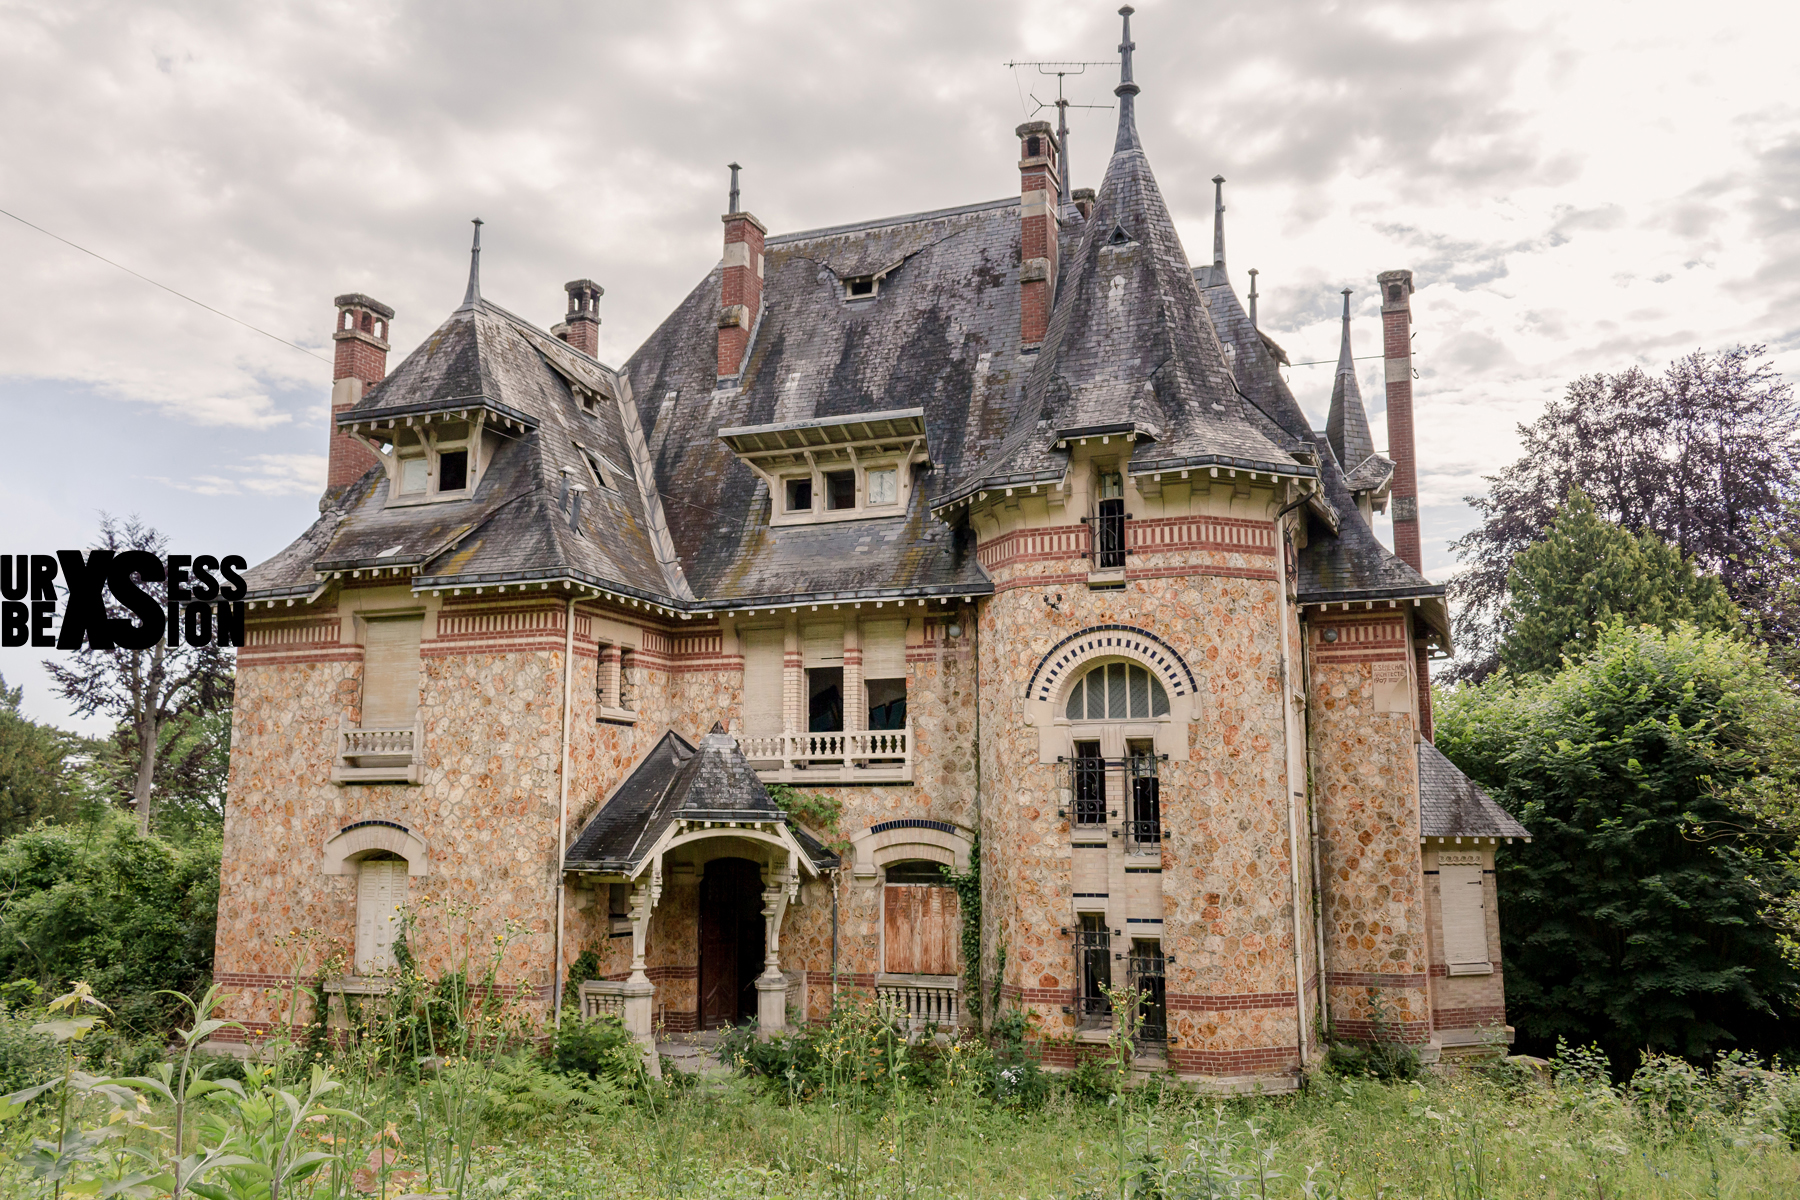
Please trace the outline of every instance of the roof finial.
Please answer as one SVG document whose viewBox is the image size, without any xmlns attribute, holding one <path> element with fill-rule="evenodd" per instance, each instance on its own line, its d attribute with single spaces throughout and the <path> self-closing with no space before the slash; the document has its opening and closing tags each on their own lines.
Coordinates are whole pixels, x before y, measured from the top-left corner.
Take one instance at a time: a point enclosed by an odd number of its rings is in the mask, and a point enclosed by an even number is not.
<svg viewBox="0 0 1800 1200">
<path fill-rule="evenodd" d="M 1256 288 L 1259 271 L 1252 267 L 1248 272 L 1250 279 L 1250 288 L 1248 296 L 1249 302 L 1249 318 L 1254 329 L 1258 329 L 1257 306 L 1258 294 Z"/>
<path fill-rule="evenodd" d="M 1211 179 L 1215 186 L 1215 220 L 1213 254 L 1213 262 L 1216 274 L 1222 276 L 1225 263 L 1223 226 L 1223 217 L 1225 210 L 1222 197 L 1222 185 L 1227 180 L 1221 175 L 1216 175 Z"/>
<path fill-rule="evenodd" d="M 1121 81 L 1114 92 L 1119 99 L 1119 124 L 1113 153 L 1140 148 L 1135 123 L 1134 99 L 1140 90 L 1132 77 L 1132 52 L 1135 48 L 1130 31 L 1130 17 L 1135 10 L 1127 4 L 1118 10 L 1123 20 L 1122 40 L 1119 46 L 1121 57 Z"/>
<path fill-rule="evenodd" d="M 740 192 L 738 179 L 740 168 L 739 163 L 733 162 L 728 165 L 730 172 L 730 183 L 728 209 L 728 214 L 734 214 L 740 211 Z"/>
<path fill-rule="evenodd" d="M 1342 335 L 1340 355 L 1337 370 L 1339 374 L 1348 372 L 1354 376 L 1355 371 L 1350 336 L 1350 299 L 1354 289 L 1346 288 L 1341 292 L 1344 298 L 1342 320 Z"/>
<path fill-rule="evenodd" d="M 469 278 L 462 308 L 471 308 L 481 299 L 479 280 L 480 228 L 484 222 L 479 218 L 474 218 L 472 222 L 474 230 Z"/>
</svg>

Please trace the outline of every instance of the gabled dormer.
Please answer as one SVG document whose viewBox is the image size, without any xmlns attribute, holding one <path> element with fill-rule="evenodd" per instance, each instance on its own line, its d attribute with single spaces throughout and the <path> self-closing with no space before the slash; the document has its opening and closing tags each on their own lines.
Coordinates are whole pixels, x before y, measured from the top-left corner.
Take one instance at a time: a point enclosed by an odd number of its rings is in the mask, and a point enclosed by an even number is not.
<svg viewBox="0 0 1800 1200">
<path fill-rule="evenodd" d="M 923 408 L 913 408 L 772 424 L 719 429 L 718 437 L 765 483 L 770 497 L 770 526 L 782 526 L 904 516 L 910 502 L 915 464 L 930 462 Z"/>
</svg>

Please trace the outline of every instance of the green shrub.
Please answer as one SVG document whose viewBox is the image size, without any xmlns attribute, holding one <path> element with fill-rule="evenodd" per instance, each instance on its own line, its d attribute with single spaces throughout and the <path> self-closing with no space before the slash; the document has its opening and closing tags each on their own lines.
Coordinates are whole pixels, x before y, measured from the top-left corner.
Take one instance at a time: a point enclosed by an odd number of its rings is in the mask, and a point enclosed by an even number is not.
<svg viewBox="0 0 1800 1200">
<path fill-rule="evenodd" d="M 0 1096 L 43 1083 L 63 1069 L 63 1056 L 53 1040 L 42 1034 L 32 1032 L 31 1025 L 45 1018 L 41 1010 L 35 1013 L 10 1009 L 0 1009 Z"/>
<path fill-rule="evenodd" d="M 556 1070 L 566 1075 L 602 1080 L 617 1088 L 634 1089 L 641 1086 L 646 1075 L 643 1057 L 644 1051 L 616 1016 L 600 1015 L 586 1020 L 565 1019 L 555 1035 L 552 1053 L 552 1062 Z"/>
<path fill-rule="evenodd" d="M 1419 1078 L 1424 1067 L 1417 1049 L 1397 1039 L 1376 1039 L 1365 1042 L 1340 1041 L 1330 1044 L 1323 1064 L 1327 1071 L 1341 1077 L 1367 1077 L 1388 1081 L 1406 1082 Z"/>
<path fill-rule="evenodd" d="M 491 1128 L 521 1131 L 550 1120 L 579 1125 L 619 1114 L 623 1096 L 620 1086 L 610 1077 L 548 1068 L 535 1053 L 519 1053 L 496 1058 L 481 1081 L 483 1119 Z M 449 1069 L 478 1078 L 482 1068 L 465 1063 Z"/>
</svg>

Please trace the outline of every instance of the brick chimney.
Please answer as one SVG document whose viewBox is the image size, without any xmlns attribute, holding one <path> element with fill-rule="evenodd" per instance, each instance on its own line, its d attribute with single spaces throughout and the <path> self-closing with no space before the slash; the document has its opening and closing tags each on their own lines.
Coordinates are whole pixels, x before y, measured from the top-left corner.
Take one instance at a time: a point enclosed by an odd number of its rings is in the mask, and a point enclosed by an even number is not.
<svg viewBox="0 0 1800 1200">
<path fill-rule="evenodd" d="M 761 315 L 766 227 L 751 214 L 739 210 L 738 164 L 732 162 L 728 212 L 722 218 L 724 225 L 724 264 L 718 325 L 717 375 L 722 378 L 738 377 L 744 368 L 751 336 Z"/>
<path fill-rule="evenodd" d="M 565 288 L 568 298 L 568 310 L 564 320 L 552 328 L 553 334 L 592 357 L 598 357 L 598 302 L 605 292 L 602 287 L 590 279 L 580 279 L 566 283 Z"/>
<path fill-rule="evenodd" d="M 1095 188 L 1077 188 L 1072 191 L 1072 201 L 1079 212 L 1084 221 L 1090 219 L 1095 202 L 1096 196 Z"/>
<path fill-rule="evenodd" d="M 394 314 L 391 308 L 361 293 L 339 295 L 334 302 L 339 312 L 333 338 L 335 345 L 334 381 L 331 397 L 331 424 L 327 489 L 321 506 L 380 463 L 378 457 L 360 442 L 337 430 L 337 416 L 360 401 L 366 390 L 384 379 L 389 345 L 389 325 Z"/>
<path fill-rule="evenodd" d="M 1410 296 L 1414 288 L 1410 270 L 1382 271 L 1378 278 L 1381 290 L 1385 369 L 1385 389 L 1389 447 L 1388 456 L 1396 463 L 1391 496 L 1395 553 L 1422 575 L 1422 558 L 1418 514 L 1412 381 Z"/>
<path fill-rule="evenodd" d="M 1410 297 L 1414 289 L 1410 270 L 1393 270 L 1378 274 L 1382 303 L 1385 381 L 1389 449 L 1388 454 L 1395 464 L 1391 495 L 1395 553 L 1423 575 L 1421 537 L 1419 523 L 1412 381 Z M 1421 737 L 1430 742 L 1434 736 L 1427 638 L 1415 625 L 1413 643 Z"/>
<path fill-rule="evenodd" d="M 1026 122 L 1015 129 L 1021 145 L 1021 243 L 1020 256 L 1021 348 L 1029 350 L 1041 345 L 1048 330 L 1058 270 L 1058 230 L 1056 216 L 1060 186 L 1057 143 L 1050 123 L 1041 120 Z"/>
</svg>

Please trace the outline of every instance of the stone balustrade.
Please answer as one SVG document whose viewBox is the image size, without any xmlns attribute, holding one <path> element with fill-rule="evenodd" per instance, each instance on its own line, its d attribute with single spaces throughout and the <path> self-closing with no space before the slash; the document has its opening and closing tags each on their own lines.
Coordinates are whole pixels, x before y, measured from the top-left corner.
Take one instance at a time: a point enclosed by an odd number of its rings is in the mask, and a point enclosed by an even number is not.
<svg viewBox="0 0 1800 1200">
<path fill-rule="evenodd" d="M 912 777 L 912 735 L 909 727 L 902 729 L 787 734 L 739 737 L 740 748 L 765 782 L 803 783 L 808 782 L 876 782 L 909 781 Z"/>
</svg>

